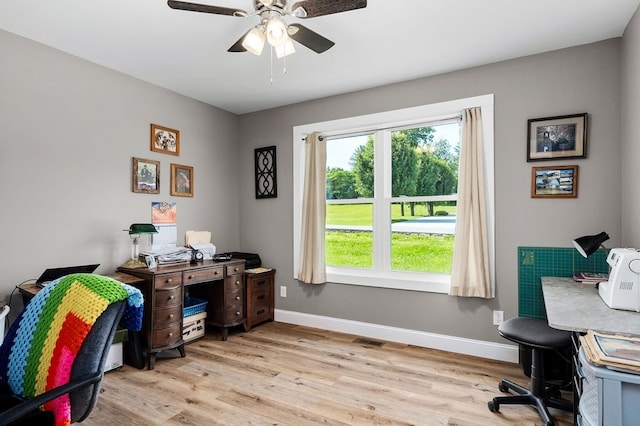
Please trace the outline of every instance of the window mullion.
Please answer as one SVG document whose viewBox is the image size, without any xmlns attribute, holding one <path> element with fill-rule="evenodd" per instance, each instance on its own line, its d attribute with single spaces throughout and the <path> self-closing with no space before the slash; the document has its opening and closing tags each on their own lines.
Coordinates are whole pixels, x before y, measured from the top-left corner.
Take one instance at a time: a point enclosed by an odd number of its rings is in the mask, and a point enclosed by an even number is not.
<svg viewBox="0 0 640 426">
<path fill-rule="evenodd" d="M 390 207 L 389 203 L 391 195 L 391 135 L 389 131 L 381 130 L 375 133 L 374 153 L 374 179 L 375 183 L 374 190 L 375 194 L 373 227 L 374 231 L 373 238 L 373 249 L 374 269 L 378 271 L 390 271 L 390 258 L 391 254 L 390 249 L 391 226 Z"/>
</svg>

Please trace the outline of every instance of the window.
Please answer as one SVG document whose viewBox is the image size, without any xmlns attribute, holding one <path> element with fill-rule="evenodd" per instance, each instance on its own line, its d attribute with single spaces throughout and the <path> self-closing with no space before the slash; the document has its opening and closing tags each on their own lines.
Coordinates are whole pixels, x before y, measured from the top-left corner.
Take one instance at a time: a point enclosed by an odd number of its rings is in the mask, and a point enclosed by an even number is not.
<svg viewBox="0 0 640 426">
<path fill-rule="evenodd" d="M 421 107 L 302 126 L 294 128 L 294 227 L 294 275 L 298 269 L 301 191 L 304 180 L 304 135 L 319 130 L 327 140 L 327 209 L 325 242 L 327 273 L 330 282 L 441 292 L 448 292 L 454 239 L 457 181 L 457 171 L 460 136 L 460 116 L 463 109 L 475 106 L 483 107 L 483 123 L 487 162 L 487 185 L 490 225 L 490 252 L 493 253 L 493 97 L 489 95 Z M 493 254 L 490 260 L 493 271 Z"/>
</svg>

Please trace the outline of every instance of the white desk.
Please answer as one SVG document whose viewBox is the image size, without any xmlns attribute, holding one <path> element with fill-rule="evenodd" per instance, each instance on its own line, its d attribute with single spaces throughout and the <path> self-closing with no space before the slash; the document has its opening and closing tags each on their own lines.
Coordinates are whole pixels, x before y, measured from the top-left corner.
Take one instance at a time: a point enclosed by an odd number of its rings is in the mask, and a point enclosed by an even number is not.
<svg viewBox="0 0 640 426">
<path fill-rule="evenodd" d="M 589 330 L 610 334 L 633 335 L 640 335 L 640 313 L 609 308 L 600 297 L 595 285 L 577 283 L 572 278 L 542 277 L 541 281 L 548 322 L 551 327 L 564 330 L 585 333 Z"/>
<path fill-rule="evenodd" d="M 613 309 L 609 308 L 600 297 L 595 285 L 578 283 L 571 278 L 542 277 L 541 282 L 548 323 L 551 327 L 572 332 L 573 350 L 574 400 L 574 425 L 583 424 L 578 418 L 585 414 L 579 406 L 580 399 L 583 394 L 583 378 L 577 374 L 579 342 L 578 335 L 589 330 L 610 334 L 627 335 L 640 335 L 640 313 Z M 615 382 L 618 393 L 612 392 L 606 392 L 599 388 L 596 400 L 600 417 L 605 416 L 606 420 L 605 424 L 623 425 L 622 414 L 624 410 L 620 406 L 620 382 Z M 615 394 L 615 403 L 611 405 L 611 397 Z M 594 389 L 595 382 L 590 384 L 590 389 Z"/>
</svg>

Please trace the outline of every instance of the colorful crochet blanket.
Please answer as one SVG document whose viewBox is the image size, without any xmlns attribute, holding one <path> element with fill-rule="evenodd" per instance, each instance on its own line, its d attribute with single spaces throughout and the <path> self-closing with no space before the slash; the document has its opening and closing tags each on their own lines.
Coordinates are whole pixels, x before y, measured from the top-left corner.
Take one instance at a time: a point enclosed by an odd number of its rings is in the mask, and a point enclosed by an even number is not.
<svg viewBox="0 0 640 426">
<path fill-rule="evenodd" d="M 56 280 L 37 293 L 11 327 L 0 349 L 0 379 L 9 385 L 14 394 L 29 397 L 36 396 L 56 387 L 69 382 L 72 366 L 84 340 L 97 319 L 112 302 L 128 300 L 121 322 L 123 326 L 131 330 L 140 330 L 142 323 L 143 300 L 141 292 L 135 288 L 104 276 L 93 274 L 71 274 Z M 44 409 L 53 412 L 56 419 L 56 425 L 70 425 L 70 406 L 68 394 L 43 405 Z"/>
</svg>

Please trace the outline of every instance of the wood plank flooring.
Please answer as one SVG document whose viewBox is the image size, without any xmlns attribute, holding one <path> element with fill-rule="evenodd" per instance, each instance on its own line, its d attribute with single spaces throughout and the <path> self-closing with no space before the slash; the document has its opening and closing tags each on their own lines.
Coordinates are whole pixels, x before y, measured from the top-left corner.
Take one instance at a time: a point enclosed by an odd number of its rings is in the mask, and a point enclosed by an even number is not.
<svg viewBox="0 0 640 426">
<path fill-rule="evenodd" d="M 281 323 L 266 323 L 246 332 L 232 330 L 226 343 L 215 333 L 209 333 L 202 339 L 187 345 L 185 358 L 158 359 L 154 370 L 139 370 L 127 365 L 106 374 L 97 406 L 83 425 L 352 425 L 541 425 L 541 420 L 533 408 L 525 406 L 502 406 L 499 413 L 490 412 L 486 404 L 492 397 L 500 395 L 496 385 L 503 376 L 527 385 L 528 379 L 518 365 L 389 342 L 380 347 L 365 343 L 354 343 L 356 336 Z M 551 409 L 558 426 L 572 425 L 572 414 Z"/>
</svg>

